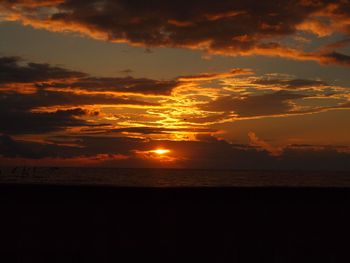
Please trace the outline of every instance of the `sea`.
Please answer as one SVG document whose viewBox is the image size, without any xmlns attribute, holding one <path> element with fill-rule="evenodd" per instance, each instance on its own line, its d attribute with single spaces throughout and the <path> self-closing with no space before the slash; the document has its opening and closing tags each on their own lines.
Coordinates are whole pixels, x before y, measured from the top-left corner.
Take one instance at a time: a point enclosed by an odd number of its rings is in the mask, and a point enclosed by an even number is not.
<svg viewBox="0 0 350 263">
<path fill-rule="evenodd" d="M 184 169 L 149 169 L 109 168 L 73 167 L 2 167 L 0 170 L 0 184 L 20 184 L 29 185 L 33 184 L 54 185 L 93 186 L 130 187 L 172 188 L 183 187 L 335 187 L 346 188 L 350 187 L 350 172 L 346 171 L 278 171 L 236 170 L 218 170 Z"/>
</svg>

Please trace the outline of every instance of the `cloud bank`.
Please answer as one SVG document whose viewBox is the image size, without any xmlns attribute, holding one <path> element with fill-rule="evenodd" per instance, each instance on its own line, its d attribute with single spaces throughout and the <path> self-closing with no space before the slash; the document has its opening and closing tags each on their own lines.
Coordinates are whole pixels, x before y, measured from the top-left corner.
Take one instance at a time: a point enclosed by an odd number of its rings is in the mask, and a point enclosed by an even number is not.
<svg viewBox="0 0 350 263">
<path fill-rule="evenodd" d="M 98 77 L 52 65 L 28 62 L 16 57 L 1 57 L 0 62 L 0 149 L 0 164 L 18 164 L 25 161 L 38 165 L 82 165 L 80 164 L 125 167 L 231 168 L 240 169 L 287 169 L 291 167 L 303 169 L 316 169 L 321 162 L 320 169 L 336 168 L 348 170 L 349 150 L 347 145 L 301 145 L 294 144 L 278 145 L 261 138 L 252 131 L 247 136 L 248 142 L 235 143 L 224 140 L 221 135 L 226 132 L 218 128 L 220 124 L 252 119 L 310 114 L 333 110 L 344 110 L 350 108 L 350 92 L 348 88 L 333 85 L 321 80 L 295 78 L 291 76 L 275 74 L 259 76 L 249 69 L 232 69 L 225 72 L 204 73 L 195 75 L 182 76 L 169 80 L 163 80 L 128 77 Z M 153 150 L 159 147 L 168 148 L 172 150 L 161 158 Z M 299 162 L 302 155 L 309 162 Z"/>
<path fill-rule="evenodd" d="M 80 33 L 96 39 L 128 43 L 133 45 L 149 47 L 169 47 L 198 49 L 208 54 L 216 54 L 232 56 L 241 55 L 258 55 L 277 56 L 291 59 L 316 61 L 322 64 L 336 64 L 346 66 L 350 66 L 350 56 L 343 54 L 336 50 L 334 45 L 325 45 L 317 47 L 310 51 L 291 41 L 309 34 L 306 42 L 321 38 L 329 38 L 334 34 L 341 34 L 346 40 L 350 33 L 350 5 L 348 1 L 338 0 L 281 0 L 271 1 L 235 0 L 210 1 L 206 0 L 176 1 L 163 1 L 159 0 L 148 2 L 117 0 L 89 0 L 85 1 L 75 0 L 49 1 L 33 0 L 29 1 L 19 0 L 14 1 L 4 0 L 0 4 L 3 20 L 12 21 L 18 21 L 24 24 L 57 32 L 71 31 Z M 342 45 L 348 45 L 347 41 L 342 41 Z"/>
</svg>

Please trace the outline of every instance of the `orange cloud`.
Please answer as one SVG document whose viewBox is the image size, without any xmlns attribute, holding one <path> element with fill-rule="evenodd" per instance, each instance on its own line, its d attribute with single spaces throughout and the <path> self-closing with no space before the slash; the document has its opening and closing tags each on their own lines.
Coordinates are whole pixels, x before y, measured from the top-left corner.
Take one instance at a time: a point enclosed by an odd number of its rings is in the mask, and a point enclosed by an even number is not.
<svg viewBox="0 0 350 263">
<path fill-rule="evenodd" d="M 257 147 L 260 147 L 268 152 L 273 156 L 280 156 L 283 152 L 283 148 L 273 146 L 265 141 L 258 138 L 254 132 L 250 132 L 249 131 L 248 136 L 250 140 L 250 145 Z"/>
<path fill-rule="evenodd" d="M 0 116 L 3 121 L 0 126 L 0 133 L 20 135 L 56 133 L 63 134 L 100 134 L 106 136 L 124 136 L 144 139 L 182 141 L 195 141 L 198 134 L 215 133 L 219 125 L 239 120 L 272 117 L 285 117 L 293 115 L 313 114 L 336 109 L 349 109 L 349 92 L 347 88 L 331 85 L 321 80 L 297 79 L 291 76 L 276 74 L 262 76 L 256 75 L 249 69 L 235 69 L 224 72 L 206 73 L 179 77 L 172 80 L 161 80 L 127 77 L 112 78 L 100 77 L 91 77 L 86 74 L 44 64 L 19 62 L 20 58 L 0 58 L 0 68 L 2 73 L 0 77 Z M 335 53 L 331 57 L 346 61 L 346 59 Z M 12 122 L 15 118 L 19 122 Z"/>
<path fill-rule="evenodd" d="M 188 76 L 181 76 L 177 78 L 178 80 L 182 82 L 201 81 L 205 81 L 219 79 L 232 77 L 240 75 L 253 74 L 253 71 L 250 69 L 232 69 L 232 70 L 228 72 L 216 73 L 205 73 L 196 75 Z"/>
<path fill-rule="evenodd" d="M 295 27 L 299 30 L 304 31 L 308 31 L 313 33 L 320 37 L 323 37 L 330 36 L 334 31 L 330 26 L 318 20 L 314 19 L 310 19 L 303 22 Z"/>
</svg>

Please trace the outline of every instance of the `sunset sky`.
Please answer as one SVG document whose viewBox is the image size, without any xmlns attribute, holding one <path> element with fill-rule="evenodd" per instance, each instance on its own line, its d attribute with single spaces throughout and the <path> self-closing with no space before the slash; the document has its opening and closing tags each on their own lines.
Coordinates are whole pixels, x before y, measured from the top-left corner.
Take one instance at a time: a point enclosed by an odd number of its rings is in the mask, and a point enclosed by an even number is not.
<svg viewBox="0 0 350 263">
<path fill-rule="evenodd" d="M 269 1 L 237 0 L 138 1 L 127 0 L 1 0 L 0 5 L 0 165 L 153 167 L 185 168 L 350 170 L 350 0 L 273 0 Z"/>
</svg>

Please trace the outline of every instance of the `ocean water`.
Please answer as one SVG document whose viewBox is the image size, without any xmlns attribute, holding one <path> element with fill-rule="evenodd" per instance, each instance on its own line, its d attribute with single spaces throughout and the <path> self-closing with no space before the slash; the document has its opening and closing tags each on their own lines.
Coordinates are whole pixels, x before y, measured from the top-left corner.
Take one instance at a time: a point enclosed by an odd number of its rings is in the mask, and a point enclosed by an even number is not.
<svg viewBox="0 0 350 263">
<path fill-rule="evenodd" d="M 243 171 L 229 170 L 161 169 L 132 169 L 110 168 L 69 168 L 47 167 L 4 167 L 0 169 L 0 184 L 41 184 L 64 185 L 92 185 L 124 187 L 350 187 L 350 172 L 308 171 Z"/>
</svg>

